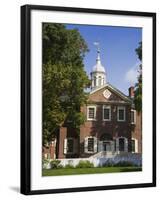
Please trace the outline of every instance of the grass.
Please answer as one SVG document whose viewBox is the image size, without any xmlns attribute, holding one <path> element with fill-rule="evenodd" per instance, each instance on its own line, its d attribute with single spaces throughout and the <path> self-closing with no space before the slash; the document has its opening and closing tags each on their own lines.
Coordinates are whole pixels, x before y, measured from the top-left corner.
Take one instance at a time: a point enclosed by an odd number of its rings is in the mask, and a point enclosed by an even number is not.
<svg viewBox="0 0 160 200">
<path fill-rule="evenodd" d="M 53 176 L 66 175 L 70 175 L 85 174 L 89 174 L 102 173 L 106 173 L 123 172 L 129 172 L 142 171 L 142 168 L 140 167 L 102 167 L 98 168 L 99 167 L 95 168 L 78 168 L 68 169 L 70 168 L 66 169 L 62 168 L 63 169 L 43 169 L 42 174 L 42 176 Z"/>
</svg>

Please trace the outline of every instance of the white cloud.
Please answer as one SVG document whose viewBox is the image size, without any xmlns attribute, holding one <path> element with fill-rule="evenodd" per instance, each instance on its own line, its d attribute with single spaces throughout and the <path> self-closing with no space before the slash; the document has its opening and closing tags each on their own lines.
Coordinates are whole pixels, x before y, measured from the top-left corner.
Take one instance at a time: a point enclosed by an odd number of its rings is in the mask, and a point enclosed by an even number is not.
<svg viewBox="0 0 160 200">
<path fill-rule="evenodd" d="M 128 70 L 125 75 L 125 81 L 129 82 L 132 86 L 133 85 L 137 82 L 138 70 L 140 63 L 138 62 Z"/>
</svg>

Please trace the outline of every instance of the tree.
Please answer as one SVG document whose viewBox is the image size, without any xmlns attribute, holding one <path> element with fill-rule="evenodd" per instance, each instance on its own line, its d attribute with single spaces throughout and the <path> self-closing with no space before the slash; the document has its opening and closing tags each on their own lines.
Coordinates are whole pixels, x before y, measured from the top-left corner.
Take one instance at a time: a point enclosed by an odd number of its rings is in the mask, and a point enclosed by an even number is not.
<svg viewBox="0 0 160 200">
<path fill-rule="evenodd" d="M 135 107 L 138 112 L 141 112 L 142 110 L 142 63 L 141 65 L 140 63 L 139 68 L 138 83 L 136 83 L 135 88 L 135 97 L 134 99 Z M 138 48 L 135 50 L 137 55 L 138 55 L 139 60 L 142 61 L 142 42 L 140 42 Z"/>
<path fill-rule="evenodd" d="M 83 90 L 88 86 L 90 82 L 84 70 L 83 59 L 86 51 L 88 50 L 85 42 L 78 31 L 79 30 L 72 30 L 66 29 L 65 25 L 59 24 L 44 23 L 43 26 L 43 144 L 45 144 L 53 138 L 53 136 L 57 134 L 60 126 L 61 126 L 67 121 L 72 122 L 67 125 L 74 128 L 78 131 L 81 124 L 84 123 L 85 119 L 84 115 L 80 111 L 80 107 L 85 103 L 87 99 L 87 95 Z"/>
</svg>

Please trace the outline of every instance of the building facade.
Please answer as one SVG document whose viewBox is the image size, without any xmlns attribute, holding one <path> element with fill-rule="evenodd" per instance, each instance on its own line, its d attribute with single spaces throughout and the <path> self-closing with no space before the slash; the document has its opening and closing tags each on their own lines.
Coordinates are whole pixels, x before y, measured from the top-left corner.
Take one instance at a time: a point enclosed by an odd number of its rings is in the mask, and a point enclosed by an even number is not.
<svg viewBox="0 0 160 200">
<path fill-rule="evenodd" d="M 66 158 L 84 158 L 92 156 L 101 155 L 119 154 L 119 153 L 123 152 L 142 153 L 142 115 L 135 110 L 133 101 L 134 95 L 134 87 L 129 87 L 129 95 L 127 96 L 120 91 L 109 83 L 107 82 L 107 78 L 105 68 L 101 65 L 100 52 L 98 48 L 97 55 L 96 64 L 93 68 L 91 74 L 91 89 L 87 103 L 85 106 L 81 107 L 81 112 L 85 113 L 86 119 L 84 124 L 80 128 L 79 135 L 75 134 L 75 130 L 73 128 L 67 127 L 67 125 L 62 126 L 59 131 L 59 135 L 49 144 L 48 148 L 43 148 L 43 155 L 45 158 L 49 158 L 53 159 L 57 158 L 61 159 Z"/>
</svg>

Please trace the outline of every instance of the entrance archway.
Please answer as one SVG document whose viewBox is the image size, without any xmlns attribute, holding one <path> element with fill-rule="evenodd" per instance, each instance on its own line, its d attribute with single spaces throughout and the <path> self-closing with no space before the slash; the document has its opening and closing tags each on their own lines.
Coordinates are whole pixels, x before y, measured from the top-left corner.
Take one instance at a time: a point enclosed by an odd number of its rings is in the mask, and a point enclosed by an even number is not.
<svg viewBox="0 0 160 200">
<path fill-rule="evenodd" d="M 105 133 L 101 135 L 98 147 L 99 152 L 100 151 L 109 152 L 114 151 L 114 143 L 112 135 L 108 133 Z"/>
</svg>

